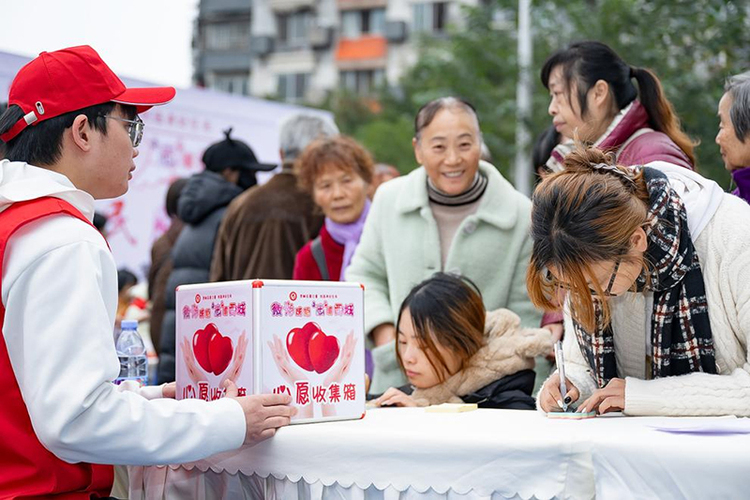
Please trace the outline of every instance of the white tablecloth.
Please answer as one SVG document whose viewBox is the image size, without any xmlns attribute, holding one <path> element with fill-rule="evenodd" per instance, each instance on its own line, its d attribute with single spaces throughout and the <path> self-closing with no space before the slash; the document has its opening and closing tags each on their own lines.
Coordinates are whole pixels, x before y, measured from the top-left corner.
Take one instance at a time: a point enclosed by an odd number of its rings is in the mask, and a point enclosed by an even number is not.
<svg viewBox="0 0 750 500">
<path fill-rule="evenodd" d="M 165 467 L 129 467 L 130 498 L 276 498 L 283 499 L 352 498 L 403 499 L 415 497 L 434 499 L 532 498 L 653 497 L 700 497 L 746 498 L 750 487 L 750 434 L 718 435 L 683 435 L 663 433 L 651 427 L 671 419 L 657 418 L 603 417 L 578 421 L 550 420 L 538 412 L 522 411 L 482 410 L 458 414 L 425 413 L 424 409 L 371 409 L 363 420 L 299 425 L 282 428 L 275 437 L 254 447 L 221 454 L 199 462 Z"/>
</svg>

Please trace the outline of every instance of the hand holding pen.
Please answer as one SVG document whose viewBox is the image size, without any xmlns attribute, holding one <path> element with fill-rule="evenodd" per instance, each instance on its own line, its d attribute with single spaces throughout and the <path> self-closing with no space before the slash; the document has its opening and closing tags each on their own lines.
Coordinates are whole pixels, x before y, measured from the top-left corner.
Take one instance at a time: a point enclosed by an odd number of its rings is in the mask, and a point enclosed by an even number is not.
<svg viewBox="0 0 750 500">
<path fill-rule="evenodd" d="M 559 380 L 560 396 L 564 395 L 564 399 L 557 401 L 559 407 L 561 407 L 563 411 L 567 412 L 569 403 L 571 402 L 571 398 L 567 394 L 564 360 L 562 345 L 562 341 L 557 341 L 554 346 L 554 350 L 557 369 L 559 376 Z"/>
<path fill-rule="evenodd" d="M 570 404 L 578 400 L 580 396 L 578 389 L 564 376 L 564 360 L 562 354 L 562 348 L 561 341 L 555 344 L 555 350 L 557 370 L 545 383 L 538 396 L 540 407 L 544 412 L 566 411 Z"/>
</svg>

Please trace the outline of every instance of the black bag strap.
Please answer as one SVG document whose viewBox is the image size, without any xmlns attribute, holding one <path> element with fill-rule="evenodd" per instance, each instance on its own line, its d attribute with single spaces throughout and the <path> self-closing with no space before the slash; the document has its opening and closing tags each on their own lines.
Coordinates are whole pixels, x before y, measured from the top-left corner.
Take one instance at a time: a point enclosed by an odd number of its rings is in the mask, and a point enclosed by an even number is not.
<svg viewBox="0 0 750 500">
<path fill-rule="evenodd" d="M 329 274 L 321 237 L 317 236 L 311 243 L 311 250 L 312 254 L 320 272 L 321 276 L 324 281 L 331 281 Z"/>
</svg>

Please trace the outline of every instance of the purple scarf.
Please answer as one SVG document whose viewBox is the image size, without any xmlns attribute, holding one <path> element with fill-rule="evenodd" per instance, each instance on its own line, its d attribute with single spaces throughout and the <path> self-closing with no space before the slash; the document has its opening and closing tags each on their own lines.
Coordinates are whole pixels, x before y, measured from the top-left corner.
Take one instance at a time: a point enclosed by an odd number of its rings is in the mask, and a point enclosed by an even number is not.
<svg viewBox="0 0 750 500">
<path fill-rule="evenodd" d="M 344 252 L 339 281 L 344 281 L 345 272 L 351 261 L 355 250 L 358 245 L 366 219 L 370 209 L 371 201 L 366 198 L 364 207 L 358 219 L 351 223 L 345 224 L 337 223 L 326 217 L 325 222 L 326 229 L 334 240 L 339 243 L 344 245 Z"/>
<path fill-rule="evenodd" d="M 750 204 L 750 167 L 743 168 L 732 171 L 732 176 L 737 188 L 733 192 L 734 195 L 744 199 Z"/>
</svg>

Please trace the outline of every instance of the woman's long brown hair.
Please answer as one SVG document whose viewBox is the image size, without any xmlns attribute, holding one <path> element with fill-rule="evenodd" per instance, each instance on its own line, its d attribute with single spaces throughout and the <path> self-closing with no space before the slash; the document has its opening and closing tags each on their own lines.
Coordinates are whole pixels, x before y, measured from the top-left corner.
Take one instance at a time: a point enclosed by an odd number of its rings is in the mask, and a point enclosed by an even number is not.
<svg viewBox="0 0 750 500">
<path fill-rule="evenodd" d="M 614 166 L 612 157 L 595 148 L 584 148 L 579 145 L 578 149 L 566 156 L 563 171 L 547 176 L 533 194 L 531 235 L 533 243 L 531 259 L 527 274 L 527 286 L 530 298 L 537 307 L 550 311 L 558 308 L 556 296 L 561 287 L 568 289 L 571 316 L 591 332 L 597 326 L 591 285 L 599 298 L 604 295 L 592 269 L 592 264 L 603 261 L 632 261 L 633 257 L 629 255 L 632 234 L 648 220 L 648 192 L 641 170 L 616 166 L 618 172 L 596 167 L 601 164 Z M 609 323 L 609 309 L 603 300 L 604 323 Z M 647 263 L 641 258 L 637 261 L 644 269 Z"/>
</svg>

